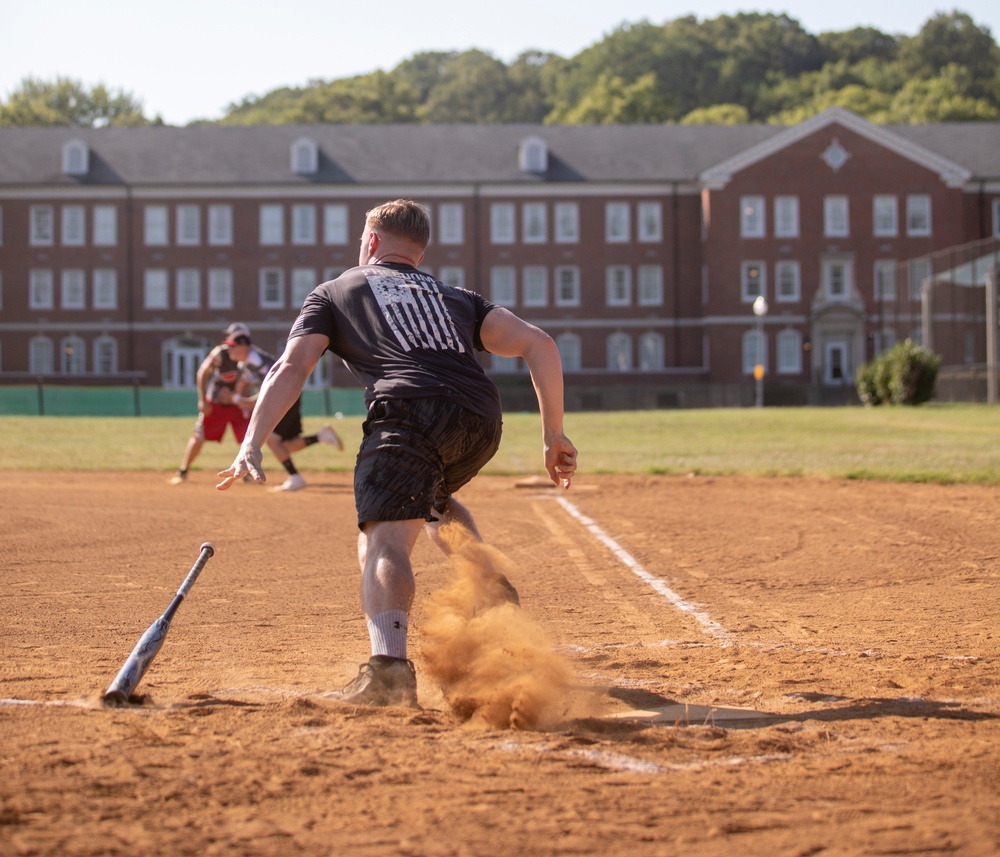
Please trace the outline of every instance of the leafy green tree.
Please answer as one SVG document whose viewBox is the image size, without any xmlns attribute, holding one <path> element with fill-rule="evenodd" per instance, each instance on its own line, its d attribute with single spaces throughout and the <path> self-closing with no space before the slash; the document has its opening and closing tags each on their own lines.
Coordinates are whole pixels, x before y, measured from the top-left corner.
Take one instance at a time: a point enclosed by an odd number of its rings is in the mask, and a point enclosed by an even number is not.
<svg viewBox="0 0 1000 857">
<path fill-rule="evenodd" d="M 995 86 L 1000 65 L 1000 51 L 988 29 L 975 24 L 970 15 L 957 11 L 937 14 L 926 22 L 917 36 L 902 40 L 898 60 L 909 78 L 929 79 L 941 75 L 948 66 L 959 65 L 968 70 L 970 77 L 967 94 L 971 97 L 997 99 L 1000 95 Z"/>
<path fill-rule="evenodd" d="M 695 109 L 682 118 L 680 125 L 740 125 L 749 123 L 749 113 L 744 106 L 736 104 L 718 104 L 708 107 Z"/>
<path fill-rule="evenodd" d="M 551 114 L 546 121 L 552 124 L 647 124 L 663 121 L 669 112 L 669 106 L 662 101 L 654 74 L 650 73 L 631 83 L 626 83 L 622 78 L 602 75 L 576 106 L 562 113 L 557 121 Z"/>
<path fill-rule="evenodd" d="M 418 112 L 421 120 L 430 123 L 470 123 L 495 124 L 507 121 L 507 104 L 513 93 L 505 64 L 481 50 L 469 50 L 457 55 L 445 65 L 438 82 L 429 92 Z"/>
<path fill-rule="evenodd" d="M 1000 109 L 987 99 L 977 97 L 973 94 L 977 90 L 966 67 L 953 64 L 945 67 L 938 76 L 928 79 L 914 79 L 905 84 L 892 100 L 888 121 L 904 124 L 922 124 L 947 122 L 996 121 L 1000 118 Z"/>
<path fill-rule="evenodd" d="M 897 59 L 899 44 L 896 38 L 874 28 L 860 27 L 846 31 L 821 33 L 817 38 L 827 62 L 841 60 L 851 65 L 867 60 L 875 60 L 882 63 L 891 63 Z"/>
<path fill-rule="evenodd" d="M 27 76 L 4 104 L 0 102 L 0 127 L 50 126 L 93 127 L 147 125 L 152 124 L 142 112 L 142 102 L 123 90 L 110 90 L 102 84 L 87 89 L 80 81 L 60 76 L 51 82 Z"/>
</svg>

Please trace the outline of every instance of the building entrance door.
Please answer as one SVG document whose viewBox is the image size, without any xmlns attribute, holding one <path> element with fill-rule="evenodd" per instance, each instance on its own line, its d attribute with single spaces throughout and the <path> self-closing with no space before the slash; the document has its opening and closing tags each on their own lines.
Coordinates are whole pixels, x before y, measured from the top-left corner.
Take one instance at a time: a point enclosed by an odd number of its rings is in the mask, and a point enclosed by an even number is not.
<svg viewBox="0 0 1000 857">
<path fill-rule="evenodd" d="M 206 352 L 201 348 L 176 345 L 167 352 L 164 383 L 164 387 L 191 388 L 196 387 L 196 377 L 198 368 L 203 360 Z"/>
<path fill-rule="evenodd" d="M 848 344 L 839 340 L 838 342 L 828 342 L 826 348 L 824 382 L 829 385 L 843 385 L 851 382 L 848 361 Z"/>
</svg>

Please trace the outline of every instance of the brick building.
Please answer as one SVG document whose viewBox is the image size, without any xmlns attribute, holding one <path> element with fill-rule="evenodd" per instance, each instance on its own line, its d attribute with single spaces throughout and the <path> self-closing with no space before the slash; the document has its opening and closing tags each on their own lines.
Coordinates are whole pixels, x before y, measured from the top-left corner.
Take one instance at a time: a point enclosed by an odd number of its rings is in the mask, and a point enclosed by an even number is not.
<svg viewBox="0 0 1000 857">
<path fill-rule="evenodd" d="M 0 384 L 38 378 L 114 384 L 136 376 L 144 385 L 191 387 L 198 363 L 231 320 L 248 322 L 261 346 L 278 352 L 303 297 L 318 283 L 355 264 L 365 210 L 389 198 L 408 195 L 430 206 L 434 234 L 423 266 L 446 282 L 478 290 L 547 330 L 558 342 L 566 368 L 568 406 L 578 408 L 737 404 L 753 398 L 753 365 L 764 362 L 769 400 L 790 402 L 833 400 L 852 384 L 855 368 L 895 341 L 935 331 L 960 350 L 944 362 L 985 363 L 984 299 L 960 293 L 934 307 L 930 328 L 922 318 L 921 283 L 930 275 L 930 254 L 1000 235 L 1000 123 L 879 127 L 837 107 L 793 127 L 561 126 L 323 126 L 0 129 Z M 525 370 L 513 360 L 482 356 L 511 404 L 531 401 Z M 319 368 L 315 383 L 353 384 L 333 359 Z M 766 316 L 751 312 L 758 295 L 767 299 Z"/>
</svg>

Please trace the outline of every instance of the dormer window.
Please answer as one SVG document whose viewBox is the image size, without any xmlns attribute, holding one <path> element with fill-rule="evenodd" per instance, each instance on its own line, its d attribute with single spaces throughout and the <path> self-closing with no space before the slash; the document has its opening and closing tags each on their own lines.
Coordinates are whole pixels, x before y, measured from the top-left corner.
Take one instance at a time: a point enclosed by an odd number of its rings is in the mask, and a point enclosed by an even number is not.
<svg viewBox="0 0 1000 857">
<path fill-rule="evenodd" d="M 541 174 L 547 172 L 548 166 L 548 153 L 545 141 L 537 137 L 530 137 L 522 140 L 519 151 L 519 167 L 522 172 Z"/>
<path fill-rule="evenodd" d="M 64 174 L 74 176 L 85 176 L 89 171 L 89 148 L 82 140 L 70 140 L 63 145 L 62 152 L 62 170 Z"/>
<path fill-rule="evenodd" d="M 318 147 L 315 141 L 307 138 L 300 138 L 291 145 L 291 166 L 292 172 L 298 175 L 313 175 L 318 172 Z"/>
</svg>

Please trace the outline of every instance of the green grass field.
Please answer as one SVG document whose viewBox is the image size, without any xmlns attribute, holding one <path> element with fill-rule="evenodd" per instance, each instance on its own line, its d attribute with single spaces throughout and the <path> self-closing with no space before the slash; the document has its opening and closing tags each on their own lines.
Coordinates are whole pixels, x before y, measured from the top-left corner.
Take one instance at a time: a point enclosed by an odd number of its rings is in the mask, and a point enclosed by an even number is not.
<svg viewBox="0 0 1000 857">
<path fill-rule="evenodd" d="M 571 413 L 566 416 L 566 431 L 580 450 L 580 477 L 606 473 L 659 474 L 820 476 L 836 478 L 998 485 L 1000 481 L 1000 409 L 983 405 L 929 405 L 912 408 L 780 408 Z M 134 418 L 0 417 L 6 444 L 0 470 L 133 471 L 169 472 L 178 467 L 194 417 Z M 500 452 L 483 472 L 498 475 L 540 474 L 540 428 L 536 414 L 515 413 L 505 416 L 505 437 Z M 333 422 L 347 444 L 345 454 L 321 445 L 296 454 L 296 460 L 303 471 L 350 471 L 360 433 L 361 417 L 349 417 Z M 212 473 L 229 465 L 237 447 L 231 435 L 221 444 L 207 444 L 194 469 Z M 306 431 L 315 431 L 323 424 L 320 418 L 306 419 Z M 265 468 L 275 463 L 269 453 L 265 453 Z"/>
</svg>

